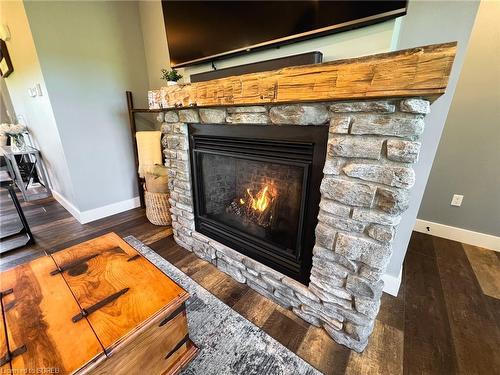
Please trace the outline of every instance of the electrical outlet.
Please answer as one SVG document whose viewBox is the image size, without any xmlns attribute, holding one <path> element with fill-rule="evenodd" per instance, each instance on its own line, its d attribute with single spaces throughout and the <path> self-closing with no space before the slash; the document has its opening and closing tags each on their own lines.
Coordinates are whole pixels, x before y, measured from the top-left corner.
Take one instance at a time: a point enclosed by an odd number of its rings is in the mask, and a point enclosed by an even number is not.
<svg viewBox="0 0 500 375">
<path fill-rule="evenodd" d="M 450 205 L 460 207 L 462 203 L 463 197 L 463 195 L 454 194 Z"/>
</svg>

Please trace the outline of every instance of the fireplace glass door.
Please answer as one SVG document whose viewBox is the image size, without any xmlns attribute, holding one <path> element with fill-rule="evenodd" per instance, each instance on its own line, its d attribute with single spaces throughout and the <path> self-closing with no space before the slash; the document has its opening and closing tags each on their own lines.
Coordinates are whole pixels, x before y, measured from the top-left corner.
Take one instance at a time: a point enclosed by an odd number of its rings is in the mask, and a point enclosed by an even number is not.
<svg viewBox="0 0 500 375">
<path fill-rule="evenodd" d="M 276 246 L 278 250 L 292 254 L 297 251 L 300 221 L 302 208 L 303 185 L 307 172 L 306 166 L 289 164 L 281 164 L 271 158 L 271 161 L 257 160 L 250 157 L 242 158 L 237 155 L 218 155 L 210 153 L 200 153 L 201 167 L 200 173 L 204 192 L 203 210 L 207 218 L 220 222 L 234 229 Z"/>
<path fill-rule="evenodd" d="M 315 148 L 324 149 L 325 140 L 318 145 L 308 132 L 304 138 L 298 137 L 297 126 L 290 126 L 294 133 L 292 138 L 287 140 L 285 128 L 275 129 L 266 126 L 190 125 L 191 160 L 194 192 L 196 230 L 228 246 L 302 282 L 307 282 L 311 263 L 311 253 L 319 201 L 318 171 L 315 171 Z M 324 134 L 323 127 L 311 127 L 313 135 Z M 282 134 L 277 138 L 277 130 Z"/>
</svg>

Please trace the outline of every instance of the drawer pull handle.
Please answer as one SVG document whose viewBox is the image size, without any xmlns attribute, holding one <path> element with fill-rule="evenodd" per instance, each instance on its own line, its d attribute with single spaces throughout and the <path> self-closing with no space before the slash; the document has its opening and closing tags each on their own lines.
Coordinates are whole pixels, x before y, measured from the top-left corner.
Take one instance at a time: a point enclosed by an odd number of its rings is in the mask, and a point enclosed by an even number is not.
<svg viewBox="0 0 500 375">
<path fill-rule="evenodd" d="M 130 288 L 125 288 L 105 298 L 93 305 L 85 309 L 82 309 L 81 312 L 73 317 L 72 318 L 73 323 L 75 323 L 81 320 L 102 307 L 112 302 L 127 292 Z"/>
<path fill-rule="evenodd" d="M 10 351 L 4 356 L 0 358 L 0 367 L 6 364 L 11 362 L 13 358 L 26 352 L 27 350 L 26 346 L 24 344 L 13 351 L 11 353 Z"/>
<path fill-rule="evenodd" d="M 126 260 L 128 261 L 126 262 L 130 262 L 140 258 L 142 256 L 139 254 L 135 254 L 137 255 L 132 256 Z"/>
<path fill-rule="evenodd" d="M 100 255 L 96 253 L 82 258 L 75 261 L 67 264 L 60 267 L 59 266 L 54 270 L 50 272 L 50 275 L 54 276 L 55 275 L 61 273 L 78 266 Z"/>
<path fill-rule="evenodd" d="M 10 289 L 5 289 L 7 290 L 0 291 L 0 299 L 7 295 L 11 294 L 12 292 L 13 294 L 13 288 L 8 288 Z"/>
<path fill-rule="evenodd" d="M 168 316 L 160 322 L 159 327 L 163 326 L 164 325 L 174 318 L 179 314 L 185 310 L 184 302 L 182 305 L 175 310 Z"/>
<path fill-rule="evenodd" d="M 189 340 L 189 335 L 185 335 L 183 339 L 181 339 L 171 351 L 166 355 L 165 359 L 167 359 L 172 355 L 183 345 Z"/>
</svg>

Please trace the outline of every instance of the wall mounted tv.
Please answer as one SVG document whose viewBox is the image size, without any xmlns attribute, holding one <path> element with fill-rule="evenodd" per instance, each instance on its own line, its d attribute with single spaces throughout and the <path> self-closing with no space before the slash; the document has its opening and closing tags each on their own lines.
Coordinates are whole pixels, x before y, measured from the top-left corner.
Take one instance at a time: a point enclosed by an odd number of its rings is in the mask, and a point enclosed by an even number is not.
<svg viewBox="0 0 500 375">
<path fill-rule="evenodd" d="M 171 63 L 172 67 L 182 67 L 271 46 L 278 46 L 296 41 L 339 32 L 372 24 L 401 16 L 406 14 L 407 1 L 236 1 L 187 1 L 165 0 L 162 4 Z"/>
</svg>

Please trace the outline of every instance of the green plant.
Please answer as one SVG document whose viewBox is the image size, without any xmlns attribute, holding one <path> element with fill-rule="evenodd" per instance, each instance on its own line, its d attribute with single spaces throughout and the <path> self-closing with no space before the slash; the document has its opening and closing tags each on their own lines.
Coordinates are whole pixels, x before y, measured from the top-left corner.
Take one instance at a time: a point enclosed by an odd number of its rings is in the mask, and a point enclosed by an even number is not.
<svg viewBox="0 0 500 375">
<path fill-rule="evenodd" d="M 183 76 L 180 74 L 174 69 L 169 71 L 170 70 L 165 69 L 161 69 L 162 76 L 161 78 L 167 81 L 173 81 L 175 82 L 181 79 Z"/>
</svg>

